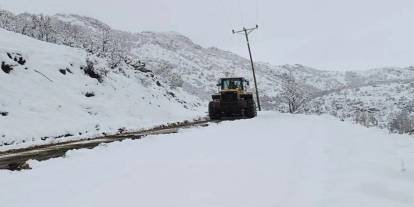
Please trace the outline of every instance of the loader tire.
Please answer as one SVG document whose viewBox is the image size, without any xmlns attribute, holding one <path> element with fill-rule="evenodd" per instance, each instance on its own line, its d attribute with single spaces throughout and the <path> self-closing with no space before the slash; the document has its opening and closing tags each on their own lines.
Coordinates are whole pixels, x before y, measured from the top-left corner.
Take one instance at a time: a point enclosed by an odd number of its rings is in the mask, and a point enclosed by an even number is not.
<svg viewBox="0 0 414 207">
<path fill-rule="evenodd" d="M 247 106 L 247 108 L 245 110 L 245 114 L 246 118 L 253 118 L 257 116 L 257 112 L 255 102 L 253 101 L 248 101 Z"/>
<path fill-rule="evenodd" d="M 210 102 L 209 105 L 209 114 L 210 120 L 219 120 L 221 118 L 220 115 L 220 111 L 216 110 L 213 106 L 213 102 Z"/>
</svg>

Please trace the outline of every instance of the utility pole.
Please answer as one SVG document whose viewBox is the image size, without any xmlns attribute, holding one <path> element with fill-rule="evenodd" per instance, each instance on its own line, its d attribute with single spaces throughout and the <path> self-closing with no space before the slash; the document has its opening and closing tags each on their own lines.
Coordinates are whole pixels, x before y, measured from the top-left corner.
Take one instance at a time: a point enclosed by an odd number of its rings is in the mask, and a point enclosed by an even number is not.
<svg viewBox="0 0 414 207">
<path fill-rule="evenodd" d="M 246 29 L 244 26 L 242 30 L 238 31 L 232 30 L 233 34 L 240 33 L 244 33 L 246 40 L 249 53 L 251 64 L 253 75 L 255 87 L 256 93 L 256 97 L 259 111 L 261 111 L 261 107 L 258 90 L 256 78 L 254 66 L 254 64 L 251 51 L 248 35 L 255 30 L 258 29 L 258 25 L 255 26 L 257 27 Z"/>
</svg>

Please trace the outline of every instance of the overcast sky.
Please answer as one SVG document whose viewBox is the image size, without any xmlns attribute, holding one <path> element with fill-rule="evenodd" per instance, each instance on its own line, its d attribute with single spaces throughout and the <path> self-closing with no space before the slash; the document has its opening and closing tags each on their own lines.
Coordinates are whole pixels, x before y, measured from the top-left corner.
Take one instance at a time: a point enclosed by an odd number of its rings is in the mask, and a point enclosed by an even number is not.
<svg viewBox="0 0 414 207">
<path fill-rule="evenodd" d="M 252 43 L 253 55 L 255 59 L 276 64 L 302 64 L 322 69 L 337 70 L 359 70 L 387 66 L 405 66 L 414 65 L 414 1 L 408 0 L 255 0 L 104 0 L 0 0 L 0 7 L 16 12 L 30 12 L 50 14 L 59 13 L 73 13 L 95 17 L 118 29 L 135 32 L 148 30 L 155 31 L 176 31 L 190 37 L 195 42 L 205 47 L 213 46 L 234 52 L 247 57 L 248 53 L 242 36 L 232 34 L 231 29 L 240 29 L 243 25 L 250 27 L 259 24 L 259 30 L 252 35 Z"/>
</svg>

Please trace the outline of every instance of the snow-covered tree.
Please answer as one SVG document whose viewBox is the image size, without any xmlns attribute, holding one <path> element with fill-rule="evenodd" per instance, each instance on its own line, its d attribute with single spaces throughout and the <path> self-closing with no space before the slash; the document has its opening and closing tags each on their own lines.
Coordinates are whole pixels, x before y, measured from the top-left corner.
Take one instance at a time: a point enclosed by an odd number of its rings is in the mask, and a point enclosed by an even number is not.
<svg viewBox="0 0 414 207">
<path fill-rule="evenodd" d="M 410 116 L 409 112 L 405 110 L 404 110 L 399 113 L 395 115 L 394 116 L 390 122 L 389 125 L 389 129 L 391 132 L 403 134 L 408 133 L 412 133 L 413 131 L 414 124 L 414 120 L 412 116 Z"/>
<path fill-rule="evenodd" d="M 40 15 L 31 15 L 32 29 L 31 27 L 33 37 L 44 41 L 51 42 L 55 43 L 56 41 L 55 30 L 52 24 L 52 20 L 51 17 L 42 14 Z"/>
<path fill-rule="evenodd" d="M 366 110 L 356 111 L 354 118 L 354 122 L 360 124 L 364 126 L 369 127 L 377 126 L 378 124 L 378 122 L 374 115 L 375 114 L 371 112 Z"/>
<path fill-rule="evenodd" d="M 180 75 L 176 73 L 172 73 L 169 80 L 171 84 L 170 87 L 173 89 L 178 88 L 183 86 L 184 82 L 184 81 Z"/>
<path fill-rule="evenodd" d="M 289 113 L 295 113 L 302 109 L 305 104 L 309 99 L 310 98 L 310 94 L 297 82 L 291 70 L 289 73 L 286 73 L 282 75 L 282 89 L 281 96 L 284 102 L 288 105 L 288 109 Z"/>
<path fill-rule="evenodd" d="M 0 10 L 0 27 L 9 30 L 13 30 L 15 25 L 14 23 L 15 19 L 16 19 L 14 14 L 5 10 Z"/>
<path fill-rule="evenodd" d="M 106 28 L 101 31 L 101 35 L 102 35 L 100 40 L 101 42 L 101 50 L 100 48 L 101 55 L 107 54 L 106 53 L 109 49 L 108 43 L 109 45 L 111 38 L 111 33 L 109 29 Z"/>
<path fill-rule="evenodd" d="M 130 48 L 131 47 L 127 39 L 133 37 L 133 34 L 119 32 L 112 29 L 108 26 L 94 19 L 75 15 L 73 16 L 69 16 L 69 18 L 77 18 L 81 21 L 87 22 L 83 25 L 76 24 L 65 20 L 66 15 L 49 16 L 41 14 L 37 15 L 26 13 L 19 14 L 17 16 L 10 12 L 5 10 L 0 10 L 0 27 L 11 31 L 19 33 L 44 41 L 66 45 L 72 47 L 82 48 L 91 53 L 108 60 L 109 67 L 114 68 L 124 64 Z"/>
</svg>

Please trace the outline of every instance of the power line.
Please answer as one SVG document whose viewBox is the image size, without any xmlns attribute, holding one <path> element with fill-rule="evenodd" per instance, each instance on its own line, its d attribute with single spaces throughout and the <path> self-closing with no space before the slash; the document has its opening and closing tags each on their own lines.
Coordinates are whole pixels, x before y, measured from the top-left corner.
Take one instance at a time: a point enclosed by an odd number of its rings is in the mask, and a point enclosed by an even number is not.
<svg viewBox="0 0 414 207">
<path fill-rule="evenodd" d="M 253 74 L 254 81 L 256 94 L 256 97 L 259 111 L 261 111 L 261 107 L 258 90 L 256 77 L 255 72 L 254 64 L 251 51 L 249 39 L 248 35 L 255 30 L 259 29 L 257 24 L 256 27 L 247 29 L 244 26 L 243 29 L 238 31 L 232 30 L 233 34 L 235 34 L 244 33 L 246 40 L 249 53 L 250 60 Z"/>
</svg>

